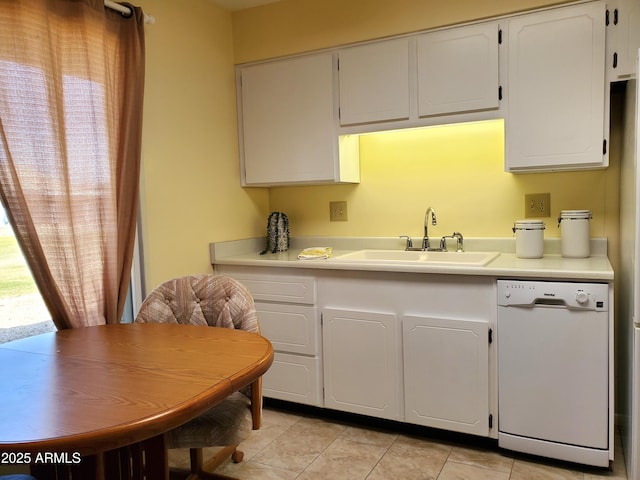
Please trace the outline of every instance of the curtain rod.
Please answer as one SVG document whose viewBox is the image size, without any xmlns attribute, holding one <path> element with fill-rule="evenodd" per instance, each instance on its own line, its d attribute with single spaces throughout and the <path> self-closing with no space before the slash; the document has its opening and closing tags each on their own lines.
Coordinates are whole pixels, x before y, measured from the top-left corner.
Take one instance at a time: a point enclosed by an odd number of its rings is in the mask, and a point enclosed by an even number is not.
<svg viewBox="0 0 640 480">
<path fill-rule="evenodd" d="M 119 12 L 126 16 L 130 16 L 132 13 L 131 9 L 127 6 L 116 2 L 111 0 L 104 0 L 104 6 L 111 9 Z M 144 14 L 144 23 L 151 24 L 155 23 L 155 18 L 150 15 Z"/>
</svg>

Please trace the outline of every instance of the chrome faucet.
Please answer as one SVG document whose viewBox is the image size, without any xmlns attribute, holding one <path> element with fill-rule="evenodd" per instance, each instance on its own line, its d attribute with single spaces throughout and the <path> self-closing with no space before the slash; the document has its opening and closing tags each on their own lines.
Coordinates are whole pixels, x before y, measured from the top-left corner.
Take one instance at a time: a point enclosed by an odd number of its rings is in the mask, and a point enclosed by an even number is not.
<svg viewBox="0 0 640 480">
<path fill-rule="evenodd" d="M 454 234 L 441 237 L 440 246 L 440 250 L 447 251 L 446 238 L 456 239 L 457 244 L 456 245 L 456 252 L 464 252 L 463 240 L 464 241 L 462 234 L 459 232 L 452 232 Z"/>
<path fill-rule="evenodd" d="M 431 222 L 432 226 L 437 226 L 437 221 L 436 214 L 432 207 L 428 207 L 425 214 L 424 221 L 424 233 L 422 245 L 422 250 L 430 250 L 430 244 L 428 234 L 428 221 L 430 213 L 431 215 Z"/>
</svg>

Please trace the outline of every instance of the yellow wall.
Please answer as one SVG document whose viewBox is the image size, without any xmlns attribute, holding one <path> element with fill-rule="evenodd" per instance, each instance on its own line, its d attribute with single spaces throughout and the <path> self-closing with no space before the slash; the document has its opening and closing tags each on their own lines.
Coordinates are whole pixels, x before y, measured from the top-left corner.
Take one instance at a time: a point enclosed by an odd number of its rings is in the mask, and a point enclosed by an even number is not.
<svg viewBox="0 0 640 480">
<path fill-rule="evenodd" d="M 590 209 L 594 217 L 591 226 L 592 236 L 607 236 L 606 219 L 608 214 L 616 216 L 617 201 L 612 206 L 607 194 L 609 184 L 617 185 L 617 169 L 577 172 L 516 175 L 504 172 L 504 122 L 500 120 L 367 135 L 361 136 L 361 184 L 355 185 L 272 188 L 271 193 L 271 208 L 288 213 L 293 235 L 374 236 L 421 235 L 425 210 L 429 205 L 437 211 L 438 225 L 430 230 L 438 237 L 458 230 L 466 237 L 510 237 L 515 220 L 524 218 L 524 193 L 551 193 L 551 217 L 541 218 L 546 224 L 545 237 L 560 237 L 556 219 L 561 209 Z M 328 203 L 345 199 L 348 203 L 348 222 L 330 222 Z"/>
<path fill-rule="evenodd" d="M 144 249 L 144 265 L 147 291 L 165 280 L 179 275 L 211 272 L 208 247 L 209 242 L 256 236 L 264 233 L 268 211 L 268 192 L 264 189 L 241 189 L 239 176 L 231 21 L 230 13 L 218 8 L 208 0 L 141 0 L 140 4 L 144 11 L 156 17 L 156 24 L 146 25 L 146 84 L 144 98 L 143 152 L 141 205 Z"/>
<path fill-rule="evenodd" d="M 325 48 L 404 33 L 412 32 L 512 13 L 566 2 L 570 0 L 457 0 L 446 2 L 439 0 L 280 0 L 282 1 L 233 13 L 234 58 L 236 63 L 241 63 Z"/>
</svg>

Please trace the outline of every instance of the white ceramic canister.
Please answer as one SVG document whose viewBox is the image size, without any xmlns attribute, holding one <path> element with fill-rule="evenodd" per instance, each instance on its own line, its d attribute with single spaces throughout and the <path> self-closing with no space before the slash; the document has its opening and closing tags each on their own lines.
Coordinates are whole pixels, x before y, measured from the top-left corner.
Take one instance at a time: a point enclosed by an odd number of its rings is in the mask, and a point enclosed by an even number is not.
<svg viewBox="0 0 640 480">
<path fill-rule="evenodd" d="M 544 242 L 544 235 L 545 225 L 543 221 L 539 220 L 519 220 L 515 222 L 513 229 L 516 239 L 516 256 L 520 258 L 540 258 L 543 256 Z"/>
<path fill-rule="evenodd" d="M 571 258 L 585 258 L 590 256 L 590 220 L 592 217 L 590 210 L 562 210 L 558 219 L 558 224 L 561 229 L 561 256 Z"/>
</svg>

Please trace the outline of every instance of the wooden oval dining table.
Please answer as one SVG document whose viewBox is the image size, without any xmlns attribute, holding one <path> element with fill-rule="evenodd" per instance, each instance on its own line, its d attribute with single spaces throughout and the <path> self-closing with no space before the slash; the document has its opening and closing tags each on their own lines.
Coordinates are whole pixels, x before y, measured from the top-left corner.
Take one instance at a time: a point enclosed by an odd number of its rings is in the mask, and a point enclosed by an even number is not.
<svg viewBox="0 0 640 480">
<path fill-rule="evenodd" d="M 42 478 L 112 479 L 121 478 L 169 479 L 168 464 L 164 434 L 196 417 L 231 394 L 250 384 L 266 372 L 273 360 L 273 350 L 269 341 L 258 334 L 223 328 L 154 323 L 139 324 L 134 323 L 77 328 L 34 336 L 0 345 L 0 464 L 29 465 L 31 473 Z"/>
</svg>

